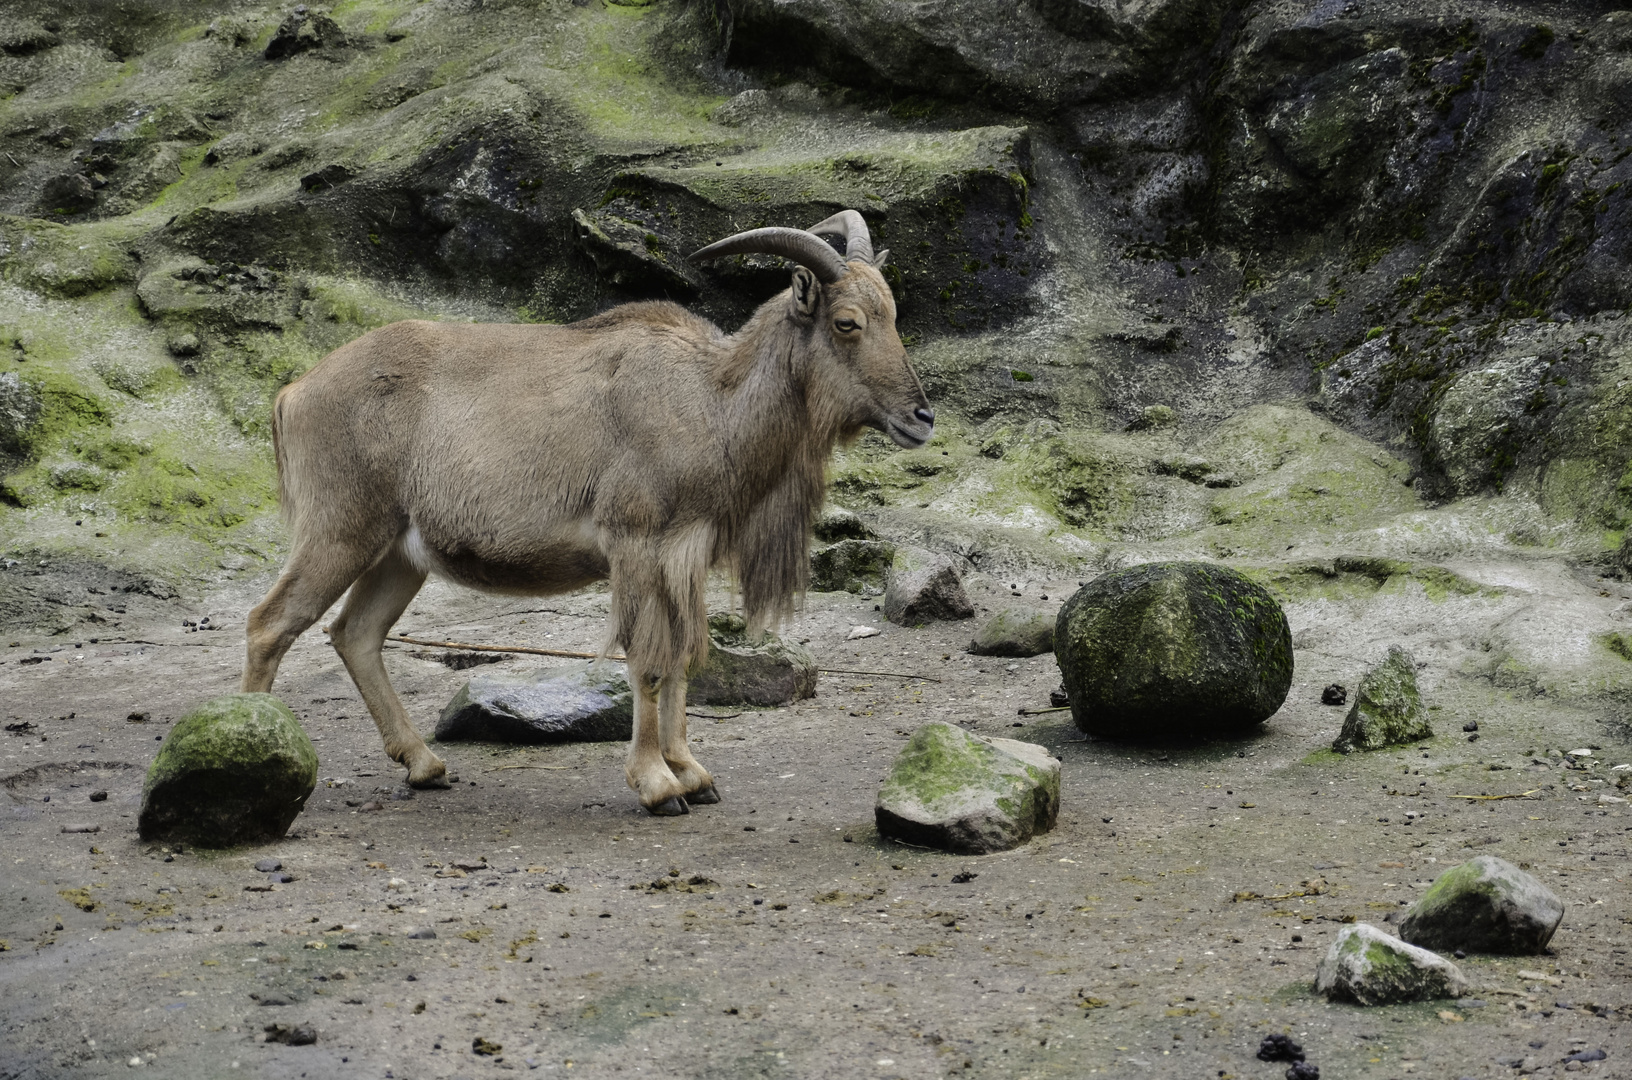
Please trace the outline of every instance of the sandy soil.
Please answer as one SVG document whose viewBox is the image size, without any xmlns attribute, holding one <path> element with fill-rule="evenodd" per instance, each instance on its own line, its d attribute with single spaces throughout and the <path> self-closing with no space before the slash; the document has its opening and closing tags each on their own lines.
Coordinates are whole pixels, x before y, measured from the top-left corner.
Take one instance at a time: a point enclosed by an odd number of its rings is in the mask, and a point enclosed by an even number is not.
<svg viewBox="0 0 1632 1080">
<path fill-rule="evenodd" d="M 1503 570 L 1515 600 L 1323 601 L 1289 609 L 1298 644 L 1296 681 L 1286 705 L 1255 739 L 1199 746 L 1121 745 L 1080 739 L 1065 713 L 1022 719 L 1059 681 L 1052 657 L 1014 662 L 965 655 L 973 623 L 903 630 L 848 594 L 814 595 L 786 633 L 807 641 L 825 667 L 913 673 L 926 679 L 824 674 L 816 698 L 793 707 L 692 719 L 699 757 L 714 770 L 725 802 L 674 820 L 645 817 L 623 781 L 621 745 L 440 747 L 461 782 L 408 798 L 337 658 L 314 630 L 293 649 L 276 687 L 316 740 L 324 780 L 286 841 L 255 850 L 170 852 L 135 837 L 142 775 L 167 727 L 195 701 L 236 688 L 250 589 L 120 627 L 119 641 L 24 640 L 0 651 L 0 714 L 29 730 L 0 736 L 4 871 L 0 881 L 0 1077 L 93 1077 L 149 1068 L 171 1077 L 473 1077 L 502 1070 L 693 1077 L 1280 1077 L 1286 1068 L 1253 1059 L 1263 1034 L 1290 1031 L 1328 1078 L 1499 1076 L 1521 1057 L 1549 1076 L 1574 1049 L 1604 1047 L 1598 1075 L 1631 1076 L 1626 804 L 1602 803 L 1632 745 L 1601 713 L 1456 672 L 1456 652 L 1478 649 L 1463 629 L 1501 618 L 1545 636 L 1623 598 L 1553 565 Z M 1316 960 L 1346 920 L 1385 922 L 1447 866 L 1480 852 L 1530 865 L 1568 904 L 1552 956 L 1465 959 L 1476 1001 L 1367 1009 L 1326 1003 L 1310 993 Z M 1058 828 L 1015 852 L 959 858 L 880 840 L 870 822 L 877 784 L 908 732 L 931 718 L 1044 744 L 1065 763 Z M 1345 711 L 1319 704 L 1324 684 L 1349 684 L 1394 640 L 1417 649 L 1439 736 L 1419 746 L 1343 759 L 1326 752 Z M 596 591 L 539 603 L 495 600 L 432 585 L 400 627 L 436 638 L 587 648 L 599 643 L 606 597 Z M 430 650 L 396 646 L 387 663 L 423 731 L 464 678 Z M 1021 602 L 990 580 L 972 588 L 979 604 L 1057 604 L 1074 582 L 1026 582 Z M 311 1046 L 262 1042 L 270 1024 L 314 1026 Z M 1566 770 L 1547 751 L 1590 747 L 1596 767 Z M 272 856 L 295 880 L 269 889 L 253 863 Z M 180 618 L 206 614 L 223 630 L 184 634 Z M 863 621 L 886 632 L 850 643 L 844 634 Z M 542 663 L 520 657 L 488 670 L 531 671 Z M 1530 792 L 1525 799 L 1457 799 Z"/>
</svg>

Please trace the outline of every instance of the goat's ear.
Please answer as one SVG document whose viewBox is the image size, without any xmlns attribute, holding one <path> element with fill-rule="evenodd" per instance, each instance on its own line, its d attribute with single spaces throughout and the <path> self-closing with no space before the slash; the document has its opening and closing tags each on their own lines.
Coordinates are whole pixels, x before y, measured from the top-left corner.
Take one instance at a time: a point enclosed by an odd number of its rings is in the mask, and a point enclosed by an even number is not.
<svg viewBox="0 0 1632 1080">
<path fill-rule="evenodd" d="M 819 303 L 820 297 L 820 285 L 814 273 L 806 267 L 798 266 L 792 271 L 792 296 L 794 307 L 799 314 L 807 317 L 813 315 Z"/>
<path fill-rule="evenodd" d="M 872 260 L 872 264 L 875 269 L 882 269 L 885 265 L 887 259 L 890 253 L 890 249 L 883 249 L 876 254 Z"/>
</svg>

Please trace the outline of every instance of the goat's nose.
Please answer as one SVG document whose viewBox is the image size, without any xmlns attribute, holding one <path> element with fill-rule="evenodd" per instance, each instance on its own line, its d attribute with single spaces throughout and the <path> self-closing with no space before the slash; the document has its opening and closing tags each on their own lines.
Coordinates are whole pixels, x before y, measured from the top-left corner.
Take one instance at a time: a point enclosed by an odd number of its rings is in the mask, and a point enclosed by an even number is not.
<svg viewBox="0 0 1632 1080">
<path fill-rule="evenodd" d="M 920 407 L 914 410 L 914 415 L 917 419 L 926 424 L 933 425 L 935 417 L 934 411 L 927 407 Z"/>
</svg>

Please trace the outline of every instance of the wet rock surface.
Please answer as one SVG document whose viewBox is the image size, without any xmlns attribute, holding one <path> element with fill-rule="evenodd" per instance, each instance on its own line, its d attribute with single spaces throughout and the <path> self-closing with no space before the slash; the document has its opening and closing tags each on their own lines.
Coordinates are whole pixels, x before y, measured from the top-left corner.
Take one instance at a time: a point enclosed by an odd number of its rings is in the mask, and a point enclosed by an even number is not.
<svg viewBox="0 0 1632 1080">
<path fill-rule="evenodd" d="M 301 812 L 317 781 L 317 754 L 294 714 L 271 694 L 237 694 L 212 700 L 189 711 L 169 733 L 147 773 L 142 795 L 139 830 L 145 840 L 181 840 L 204 847 L 218 848 L 280 840 Z"/>
<path fill-rule="evenodd" d="M 1341 930 L 1318 965 L 1314 990 L 1332 999 L 1370 1006 L 1458 997 L 1467 991 L 1468 982 L 1458 967 L 1427 949 L 1413 946 L 1364 922 Z"/>
<path fill-rule="evenodd" d="M 1399 929 L 1402 939 L 1431 950 L 1504 954 L 1534 954 L 1544 952 L 1566 913 L 1563 902 L 1536 878 L 1503 859 L 1489 855 L 1476 857 L 1444 872 L 1400 920 Z"/>
<path fill-rule="evenodd" d="M 994 739 L 972 734 L 953 725 L 936 722 L 920 727 L 901 751 L 879 789 L 874 819 L 881 834 L 905 841 L 955 853 L 982 854 L 1008 850 L 1053 827 L 1060 807 L 1060 763 L 1042 747 L 1009 739 Z"/>
<path fill-rule="evenodd" d="M 1397 646 L 1391 646 L 1384 661 L 1364 675 L 1356 692 L 1354 703 L 1344 721 L 1343 729 L 1332 747 L 1340 752 L 1373 750 L 1432 737 L 1433 731 L 1416 681 L 1416 664 L 1410 654 Z"/>
<path fill-rule="evenodd" d="M 628 740 L 633 730 L 633 694 L 621 663 L 607 662 L 545 669 L 528 682 L 477 676 L 460 688 L 441 713 L 435 732 L 438 742 L 475 741 L 532 744 Z"/>
<path fill-rule="evenodd" d="M 1200 563 L 1159 563 L 1106 574 L 1078 590 L 1059 611 L 1053 646 L 1078 728 L 1093 735 L 1163 739 L 1229 735 L 1249 731 L 1266 720 L 1284 703 L 1293 678 L 1292 637 L 1279 603 L 1265 590 L 1227 567 Z"/>
</svg>

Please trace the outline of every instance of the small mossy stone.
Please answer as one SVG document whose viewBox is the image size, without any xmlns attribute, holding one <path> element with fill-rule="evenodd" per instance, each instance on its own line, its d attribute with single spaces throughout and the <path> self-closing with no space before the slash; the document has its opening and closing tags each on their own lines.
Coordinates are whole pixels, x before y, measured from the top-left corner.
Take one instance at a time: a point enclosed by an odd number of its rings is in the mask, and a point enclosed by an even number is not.
<svg viewBox="0 0 1632 1080">
<path fill-rule="evenodd" d="M 1007 657 L 1032 657 L 1052 652 L 1057 615 L 1050 612 L 1020 607 L 1010 607 L 998 612 L 979 628 L 967 651 L 975 655 Z"/>
<path fill-rule="evenodd" d="M 878 595 L 884 591 L 886 574 L 895 555 L 895 546 L 885 541 L 857 539 L 844 539 L 812 554 L 810 586 L 811 590 L 826 592 L 844 591 L 864 595 Z"/>
<path fill-rule="evenodd" d="M 1534 877 L 1499 857 L 1484 855 L 1457 865 L 1440 875 L 1400 922 L 1400 936 L 1406 941 L 1430 949 L 1519 955 L 1544 953 L 1566 910 L 1558 897 Z"/>
<path fill-rule="evenodd" d="M 1053 827 L 1059 810 L 1061 763 L 1040 746 L 1013 740 L 982 737 L 945 722 L 932 722 L 919 728 L 897 757 L 880 788 L 875 809 L 875 821 L 881 834 L 904 841 L 959 853 L 981 854 L 1010 849 Z"/>
<path fill-rule="evenodd" d="M 1058 615 L 1053 646 L 1077 726 L 1086 733 L 1112 737 L 1197 738 L 1246 732 L 1267 720 L 1284 703 L 1294 674 L 1290 629 L 1280 606 L 1267 591 L 1230 568 L 1196 561 L 1149 564 L 1107 574 L 1088 583 L 1068 600 Z"/>
<path fill-rule="evenodd" d="M 742 616 L 734 614 L 714 614 L 709 617 L 710 646 L 706 663 L 690 674 L 687 686 L 688 705 L 723 705 L 778 706 L 815 695 L 818 672 L 814 657 L 800 645 L 784 641 L 772 633 L 752 634 Z"/>
<path fill-rule="evenodd" d="M 1333 749 L 1343 753 L 1359 750 L 1373 750 L 1432 737 L 1433 732 L 1416 682 L 1415 664 L 1411 656 L 1398 646 L 1392 646 L 1384 661 L 1362 679 L 1353 704 Z"/>
<path fill-rule="evenodd" d="M 316 785 L 318 760 L 315 749 L 291 710 L 270 693 L 231 694 L 199 705 L 178 722 L 165 740 L 147 774 L 138 824 L 142 840 L 176 839 L 212 849 L 282 839 Z"/>
<path fill-rule="evenodd" d="M 1469 986 L 1459 967 L 1430 951 L 1405 942 L 1364 922 L 1342 929 L 1318 965 L 1314 990 L 1332 1000 L 1344 1000 L 1367 1006 L 1461 997 Z"/>
</svg>

